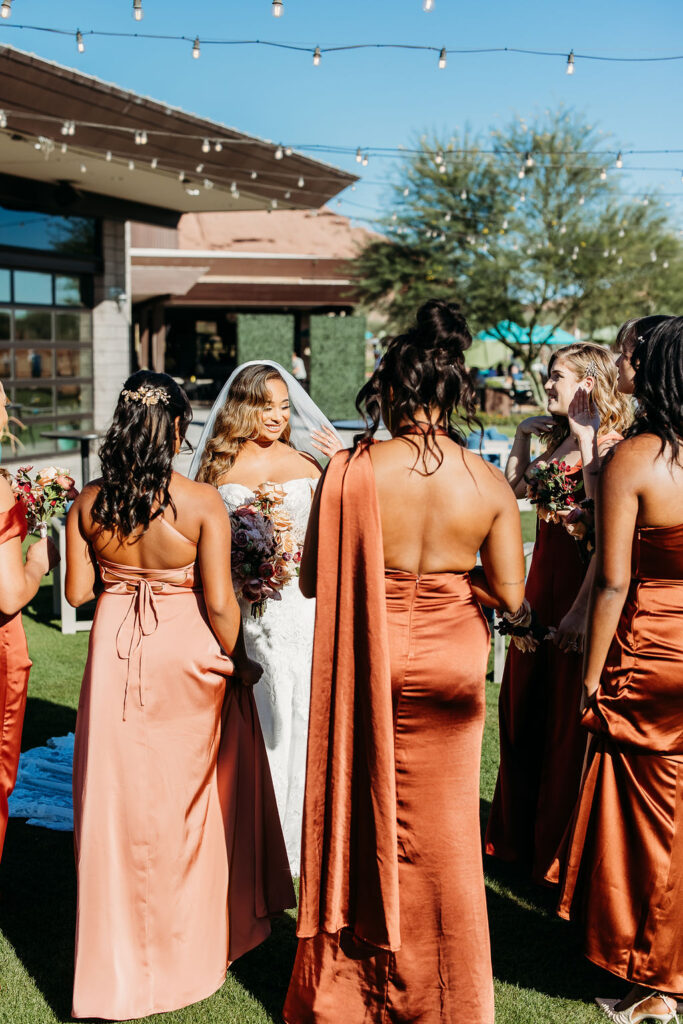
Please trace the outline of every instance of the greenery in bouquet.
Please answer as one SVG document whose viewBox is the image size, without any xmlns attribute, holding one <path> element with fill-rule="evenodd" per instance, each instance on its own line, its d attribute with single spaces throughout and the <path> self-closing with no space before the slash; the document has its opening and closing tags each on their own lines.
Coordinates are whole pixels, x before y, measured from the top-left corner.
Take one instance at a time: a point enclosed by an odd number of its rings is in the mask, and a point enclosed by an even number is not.
<svg viewBox="0 0 683 1024">
<path fill-rule="evenodd" d="M 568 477 L 570 467 L 564 462 L 547 462 L 542 460 L 535 463 L 527 472 L 525 477 L 527 484 L 527 496 L 531 503 L 535 505 L 538 517 L 548 522 L 559 523 L 562 519 L 559 513 L 569 511 L 577 506 L 576 493 L 581 489 L 581 481 L 575 481 Z"/>
<path fill-rule="evenodd" d="M 49 466 L 37 471 L 35 479 L 31 477 L 32 466 L 21 466 L 12 479 L 12 486 L 17 500 L 22 502 L 25 507 L 28 528 L 30 533 L 46 536 L 49 523 L 52 518 L 64 516 L 68 504 L 78 496 L 74 479 L 61 467 Z"/>
<path fill-rule="evenodd" d="M 236 594 L 251 603 L 251 614 L 257 618 L 265 612 L 267 600 L 282 600 L 281 591 L 287 583 L 298 576 L 302 550 L 293 539 L 291 518 L 283 507 L 285 491 L 276 485 L 268 484 L 256 489 L 253 500 L 235 509 L 230 515 L 232 535 L 232 578 Z"/>
</svg>

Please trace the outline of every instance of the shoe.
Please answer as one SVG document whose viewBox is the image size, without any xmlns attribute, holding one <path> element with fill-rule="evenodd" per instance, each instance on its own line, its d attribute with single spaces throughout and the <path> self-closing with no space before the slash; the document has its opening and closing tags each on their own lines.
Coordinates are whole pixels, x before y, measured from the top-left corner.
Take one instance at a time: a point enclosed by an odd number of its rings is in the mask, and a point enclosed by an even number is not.
<svg viewBox="0 0 683 1024">
<path fill-rule="evenodd" d="M 677 1007 L 677 1002 L 671 997 L 655 991 L 649 993 L 640 1000 L 633 1004 L 626 1010 L 616 1011 L 614 1006 L 621 1000 L 596 997 L 595 1002 L 611 1021 L 615 1024 L 639 1024 L 646 1021 L 656 1021 L 662 1024 L 678 1024 Z M 635 1022 L 633 1015 L 635 1010 L 655 995 L 664 1001 L 670 1010 L 665 1014 L 646 1013 Z"/>
</svg>

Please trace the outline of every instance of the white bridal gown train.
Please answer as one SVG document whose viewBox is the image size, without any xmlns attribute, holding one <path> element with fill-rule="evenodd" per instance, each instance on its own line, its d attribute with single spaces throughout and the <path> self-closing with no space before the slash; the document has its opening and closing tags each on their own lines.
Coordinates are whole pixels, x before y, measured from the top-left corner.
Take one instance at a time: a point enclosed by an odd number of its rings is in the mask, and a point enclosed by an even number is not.
<svg viewBox="0 0 683 1024">
<path fill-rule="evenodd" d="M 283 588 L 281 601 L 268 600 L 262 617 L 252 618 L 250 603 L 240 600 L 247 654 L 263 666 L 263 675 L 253 690 L 266 747 L 292 875 L 299 875 L 303 802 L 304 791 L 315 601 L 302 598 L 296 578 Z M 292 519 L 294 540 L 301 545 L 304 541 L 316 480 L 301 477 L 280 485 L 285 491 L 284 508 Z M 230 483 L 217 488 L 230 512 L 254 498 L 253 490 L 240 484 Z"/>
</svg>

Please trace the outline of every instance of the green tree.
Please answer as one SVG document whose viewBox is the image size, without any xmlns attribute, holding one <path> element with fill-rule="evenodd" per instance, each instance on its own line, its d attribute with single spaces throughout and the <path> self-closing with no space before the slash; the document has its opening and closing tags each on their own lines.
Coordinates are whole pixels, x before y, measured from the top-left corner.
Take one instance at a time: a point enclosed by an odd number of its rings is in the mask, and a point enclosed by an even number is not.
<svg viewBox="0 0 683 1024">
<path fill-rule="evenodd" d="M 589 336 L 599 328 L 659 309 L 674 309 L 683 284 L 683 256 L 681 243 L 668 225 L 665 208 L 656 196 L 636 200 L 623 192 L 608 139 L 569 110 L 545 114 L 531 125 L 517 119 L 503 130 L 491 132 L 486 146 L 464 134 L 445 142 L 423 137 L 416 151 L 399 168 L 381 238 L 370 241 L 354 263 L 361 301 L 386 313 L 391 328 L 399 328 L 410 320 L 418 304 L 432 296 L 459 301 L 474 328 L 493 330 L 525 368 L 541 400 L 541 379 L 532 367 L 542 354 L 542 340 L 555 328 L 578 329 Z M 507 320 L 525 325 L 534 343 L 522 345 L 495 329 L 498 322 Z"/>
</svg>

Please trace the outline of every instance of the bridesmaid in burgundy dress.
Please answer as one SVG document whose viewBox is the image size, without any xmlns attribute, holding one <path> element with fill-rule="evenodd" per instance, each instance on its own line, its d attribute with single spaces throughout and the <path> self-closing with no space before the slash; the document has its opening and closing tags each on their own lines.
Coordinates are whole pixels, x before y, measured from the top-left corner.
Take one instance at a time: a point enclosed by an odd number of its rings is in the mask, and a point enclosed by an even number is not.
<svg viewBox="0 0 683 1024">
<path fill-rule="evenodd" d="M 41 579 L 60 560 L 55 547 L 49 539 L 39 539 L 28 549 L 25 564 L 22 558 L 22 543 L 27 533 L 24 505 L 16 501 L 9 482 L 4 476 L 0 476 L 0 713 L 2 720 L 0 739 L 0 857 L 3 849 L 8 819 L 8 800 L 16 781 L 30 666 L 26 638 L 22 625 L 21 610 L 37 593 Z M 8 421 L 4 388 L 0 385 L 0 433 L 4 432 Z"/>
<path fill-rule="evenodd" d="M 632 357 L 638 412 L 628 438 L 618 446 L 601 475 L 597 504 L 596 580 L 591 602 L 583 683 L 586 705 L 583 724 L 594 734 L 573 828 L 558 914 L 582 919 L 586 957 L 634 986 L 622 1001 L 598 999 L 607 1016 L 620 1024 L 635 1024 L 643 1020 L 675 1021 L 676 994 L 683 992 L 683 557 L 683 317 L 668 318 L 649 339 L 639 342 Z"/>
<path fill-rule="evenodd" d="M 572 815 L 578 793 L 586 742 L 579 718 L 582 643 L 590 579 L 577 542 L 560 523 L 540 521 L 525 596 L 543 626 L 556 628 L 555 642 L 543 641 L 534 652 L 522 652 L 511 643 L 501 688 L 499 708 L 501 763 L 486 834 L 486 852 L 503 860 L 519 862 L 531 868 L 533 879 L 542 884 Z M 547 444 L 542 459 L 568 463 L 571 475 L 584 485 L 576 498 L 592 497 L 602 454 L 618 440 L 629 419 L 629 403 L 617 390 L 617 371 L 612 354 L 592 344 L 576 344 L 560 348 L 551 359 L 546 387 L 549 416 L 532 417 L 519 425 L 505 474 L 519 498 L 526 494 L 525 475 L 530 465 L 530 435 L 539 434 Z"/>
</svg>

